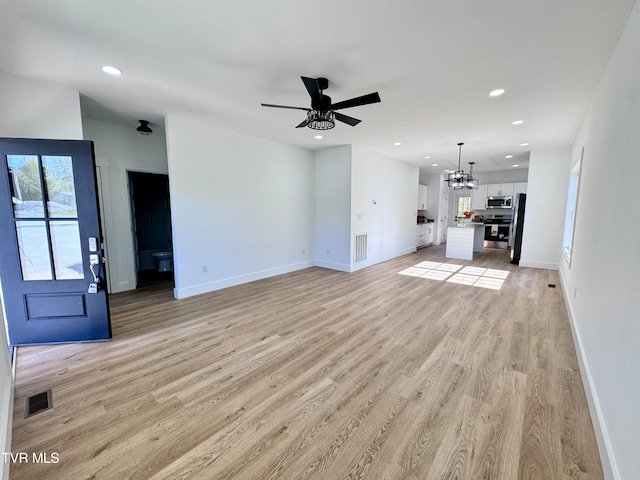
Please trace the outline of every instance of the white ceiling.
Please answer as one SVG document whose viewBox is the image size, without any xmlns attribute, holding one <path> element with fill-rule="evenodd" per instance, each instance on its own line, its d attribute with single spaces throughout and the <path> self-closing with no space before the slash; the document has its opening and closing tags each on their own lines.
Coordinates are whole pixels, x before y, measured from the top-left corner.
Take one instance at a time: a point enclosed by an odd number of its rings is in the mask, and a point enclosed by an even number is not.
<svg viewBox="0 0 640 480">
<path fill-rule="evenodd" d="M 150 119 L 153 128 L 163 128 L 163 117 L 166 113 L 207 115 L 226 128 L 314 150 L 349 143 L 422 167 L 421 172 L 430 173 L 457 165 L 459 142 L 464 142 L 462 162 L 476 161 L 476 172 L 510 169 L 514 163 L 527 168 L 529 149 L 570 145 L 636 0 L 360 0 L 188 0 L 169 2 L 142 0 L 3 0 L 0 9 L 0 71 L 63 84 L 81 92 L 83 113 L 88 117 L 137 127 L 137 119 Z M 305 118 L 305 112 L 261 107 L 260 102 L 306 107 L 311 103 L 299 76 L 329 78 L 328 94 L 335 102 L 377 91 L 383 102 L 340 111 L 363 121 L 356 128 L 340 123 L 320 140 L 314 140 L 315 130 L 293 128 Z M 115 65 L 125 73 L 121 78 L 108 76 L 99 69 L 104 65 Z M 489 98 L 488 91 L 500 87 L 507 90 L 503 97 Z M 526 123 L 514 127 L 511 122 L 520 118 Z"/>
</svg>

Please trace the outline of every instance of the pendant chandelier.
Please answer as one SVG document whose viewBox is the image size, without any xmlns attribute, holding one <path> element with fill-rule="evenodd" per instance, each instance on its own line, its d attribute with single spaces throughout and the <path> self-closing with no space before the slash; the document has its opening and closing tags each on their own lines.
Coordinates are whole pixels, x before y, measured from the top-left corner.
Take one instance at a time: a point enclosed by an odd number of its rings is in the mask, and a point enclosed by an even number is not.
<svg viewBox="0 0 640 480">
<path fill-rule="evenodd" d="M 474 162 L 469 162 L 470 168 L 470 173 L 468 174 L 461 169 L 461 150 L 463 143 L 458 143 L 459 149 L 458 169 L 454 172 L 450 172 L 446 180 L 448 187 L 452 187 L 454 190 L 465 189 L 478 189 L 478 179 L 472 176 Z"/>
</svg>

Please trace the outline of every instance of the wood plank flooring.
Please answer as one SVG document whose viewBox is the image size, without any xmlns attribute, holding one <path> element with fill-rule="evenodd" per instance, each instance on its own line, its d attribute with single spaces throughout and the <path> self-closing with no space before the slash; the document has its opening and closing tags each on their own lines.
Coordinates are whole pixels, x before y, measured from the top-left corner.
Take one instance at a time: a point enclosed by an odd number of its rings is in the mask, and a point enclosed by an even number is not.
<svg viewBox="0 0 640 480">
<path fill-rule="evenodd" d="M 557 272 L 511 266 L 506 252 L 487 251 L 472 262 L 444 259 L 444 246 L 432 247 L 350 274 L 315 267 L 179 301 L 172 298 L 171 286 L 159 285 L 110 296 L 114 337 L 111 342 L 22 348 L 18 351 L 12 452 L 28 452 L 30 462 L 11 465 L 11 479 L 296 479 L 408 479 L 603 479 L 602 472 Z M 424 260 L 511 270 L 500 291 L 400 275 L 399 271 Z M 55 407 L 24 420 L 24 397 L 51 388 Z M 35 463 L 32 454 L 58 454 L 58 463 Z"/>
</svg>

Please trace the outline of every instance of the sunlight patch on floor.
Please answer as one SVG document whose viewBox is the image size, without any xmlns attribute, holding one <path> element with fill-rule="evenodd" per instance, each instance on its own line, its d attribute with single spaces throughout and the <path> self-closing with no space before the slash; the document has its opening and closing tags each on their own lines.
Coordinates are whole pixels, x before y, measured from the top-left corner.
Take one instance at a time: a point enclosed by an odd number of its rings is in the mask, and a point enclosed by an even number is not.
<svg viewBox="0 0 640 480">
<path fill-rule="evenodd" d="M 404 275 L 448 282 L 484 288 L 499 290 L 510 272 L 505 270 L 491 269 L 483 267 L 474 267 L 468 266 L 463 268 L 461 265 L 423 261 L 416 265 L 405 269 L 397 273 Z"/>
</svg>

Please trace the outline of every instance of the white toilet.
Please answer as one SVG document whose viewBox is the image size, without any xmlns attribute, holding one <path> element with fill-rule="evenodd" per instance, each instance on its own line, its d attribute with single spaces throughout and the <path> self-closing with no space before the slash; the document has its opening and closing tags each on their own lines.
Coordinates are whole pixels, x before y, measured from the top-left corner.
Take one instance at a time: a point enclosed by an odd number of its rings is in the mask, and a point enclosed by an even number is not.
<svg viewBox="0 0 640 480">
<path fill-rule="evenodd" d="M 152 256 L 158 260 L 158 271 L 162 272 L 173 271 L 173 263 L 172 258 L 173 256 L 172 251 L 161 251 L 157 252 L 153 252 Z"/>
</svg>

